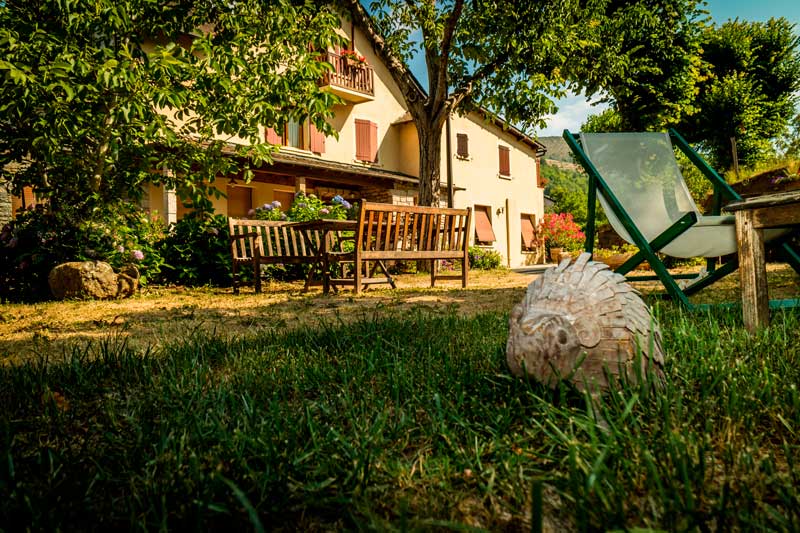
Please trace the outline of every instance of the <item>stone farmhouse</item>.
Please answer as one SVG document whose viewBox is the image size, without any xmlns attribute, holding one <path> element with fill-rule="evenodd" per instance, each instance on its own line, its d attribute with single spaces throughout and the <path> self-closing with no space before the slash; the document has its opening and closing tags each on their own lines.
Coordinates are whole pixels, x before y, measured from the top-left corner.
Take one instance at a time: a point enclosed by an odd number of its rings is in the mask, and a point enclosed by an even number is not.
<svg viewBox="0 0 800 533">
<path fill-rule="evenodd" d="M 288 123 L 282 131 L 265 130 L 266 140 L 281 147 L 272 165 L 257 170 L 250 184 L 234 178 L 216 180 L 215 185 L 225 195 L 213 201 L 216 212 L 233 217 L 245 217 L 254 207 L 277 200 L 287 209 L 296 191 L 312 193 L 326 201 L 337 194 L 350 201 L 366 200 L 396 204 L 415 205 L 419 172 L 419 144 L 416 128 L 405 107 L 402 96 L 387 68 L 373 52 L 368 38 L 348 21 L 342 21 L 341 33 L 349 42 L 346 48 L 328 52 L 328 59 L 334 68 L 320 83 L 343 99 L 343 104 L 335 107 L 331 124 L 338 133 L 338 139 L 324 136 L 310 123 Z M 442 137 L 442 206 L 472 207 L 474 211 L 471 244 L 496 250 L 502 255 L 508 267 L 519 267 L 542 261 L 543 257 L 535 252 L 533 231 L 544 212 L 544 184 L 539 173 L 539 160 L 546 152 L 543 145 L 509 125 L 477 112 L 464 116 L 453 115 Z M 144 196 L 142 208 L 170 223 L 179 220 L 187 211 L 173 191 L 150 185 Z M 5 198 L 6 213 L 33 202 L 32 191 L 26 190 L 23 198 Z"/>
</svg>

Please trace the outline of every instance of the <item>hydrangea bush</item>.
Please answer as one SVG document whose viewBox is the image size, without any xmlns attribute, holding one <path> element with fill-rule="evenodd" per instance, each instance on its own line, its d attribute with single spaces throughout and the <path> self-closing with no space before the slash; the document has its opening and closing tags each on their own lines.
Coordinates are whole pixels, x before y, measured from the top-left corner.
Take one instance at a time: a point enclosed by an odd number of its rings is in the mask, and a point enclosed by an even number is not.
<svg viewBox="0 0 800 533">
<path fill-rule="evenodd" d="M 287 221 L 298 222 L 322 219 L 341 219 L 354 218 L 355 212 L 355 206 L 340 196 L 334 196 L 328 204 L 324 202 L 314 194 L 306 194 L 302 192 L 297 192 L 289 210 L 284 212 L 282 204 L 277 200 L 250 210 L 248 215 L 262 220 Z"/>
<path fill-rule="evenodd" d="M 0 229 L 0 300 L 19 301 L 33 301 L 50 298 L 50 292 L 47 278 L 51 269 L 61 263 L 70 261 L 98 260 L 107 262 L 117 270 L 128 264 L 135 264 L 141 273 L 141 284 L 160 278 L 164 260 L 159 251 L 158 242 L 164 238 L 164 227 L 161 222 L 152 220 L 135 205 L 122 203 L 95 210 L 89 218 L 68 205 L 57 209 L 47 209 L 42 205 L 20 211 L 15 218 Z"/>
</svg>

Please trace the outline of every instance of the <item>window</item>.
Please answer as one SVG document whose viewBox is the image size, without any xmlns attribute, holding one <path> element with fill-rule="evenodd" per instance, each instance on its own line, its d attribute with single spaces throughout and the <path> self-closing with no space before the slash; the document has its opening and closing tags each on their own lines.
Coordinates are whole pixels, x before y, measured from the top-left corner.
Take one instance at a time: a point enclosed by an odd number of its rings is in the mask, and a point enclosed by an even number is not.
<svg viewBox="0 0 800 533">
<path fill-rule="evenodd" d="M 291 120 L 280 129 L 267 128 L 266 139 L 270 144 L 293 147 L 300 149 L 304 149 L 304 129 L 301 123 Z"/>
<path fill-rule="evenodd" d="M 252 207 L 252 188 L 248 187 L 241 187 L 228 185 L 226 190 L 227 198 L 227 215 L 230 217 L 246 217 L 249 211 Z"/>
<path fill-rule="evenodd" d="M 510 149 L 505 146 L 498 146 L 499 160 L 499 175 L 506 177 L 510 177 Z"/>
<path fill-rule="evenodd" d="M 536 249 L 539 239 L 536 230 L 536 217 L 532 214 L 521 214 L 521 229 L 522 251 L 530 251 Z"/>
<path fill-rule="evenodd" d="M 474 214 L 475 216 L 475 240 L 476 244 L 490 245 L 492 243 L 496 240 L 491 221 L 491 206 L 480 206 L 476 205 Z"/>
<path fill-rule="evenodd" d="M 360 161 L 371 162 L 377 162 L 378 158 L 377 129 L 377 124 L 367 120 L 355 119 L 356 139 L 356 159 Z"/>
<path fill-rule="evenodd" d="M 468 134 L 458 133 L 456 136 L 457 144 L 457 148 L 456 155 L 458 158 L 465 159 L 469 158 L 469 143 Z"/>
</svg>

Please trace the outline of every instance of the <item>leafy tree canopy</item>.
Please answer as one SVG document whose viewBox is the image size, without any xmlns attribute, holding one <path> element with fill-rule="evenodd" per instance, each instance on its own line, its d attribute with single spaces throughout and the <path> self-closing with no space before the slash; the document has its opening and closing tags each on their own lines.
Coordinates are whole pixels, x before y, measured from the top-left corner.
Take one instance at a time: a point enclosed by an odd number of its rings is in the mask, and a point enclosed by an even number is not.
<svg viewBox="0 0 800 533">
<path fill-rule="evenodd" d="M 599 115 L 590 116 L 582 129 L 589 131 L 653 130 L 676 127 L 692 142 L 697 143 L 718 168 L 726 169 L 732 166 L 731 138 L 735 136 L 740 163 L 751 164 L 773 154 L 773 141 L 786 132 L 787 124 L 793 115 L 800 88 L 800 39 L 793 32 L 793 26 L 783 18 L 762 22 L 731 21 L 719 26 L 708 26 L 698 15 L 695 1 L 674 4 L 682 7 L 684 15 L 679 18 L 683 44 L 669 48 L 675 55 L 661 53 L 647 54 L 651 67 L 642 71 L 636 69 L 612 80 L 606 87 L 596 86 L 589 90 L 607 90 L 612 108 Z M 620 38 L 627 48 L 643 44 L 636 26 L 631 30 L 620 28 Z M 658 38 L 646 45 L 659 49 Z"/>
<path fill-rule="evenodd" d="M 698 105 L 700 112 L 685 117 L 680 126 L 689 140 L 701 143 L 718 167 L 726 169 L 732 167 L 731 138 L 735 136 L 740 163 L 751 164 L 773 154 L 772 140 L 785 132 L 788 123 L 793 115 L 800 83 L 800 39 L 793 32 L 793 27 L 785 18 L 760 22 L 731 21 L 720 26 L 707 28 L 704 35 L 702 59 L 710 65 L 710 75 L 699 83 Z"/>
<path fill-rule="evenodd" d="M 308 117 L 320 128 L 332 133 L 324 121 L 335 97 L 321 91 L 316 83 L 328 65 L 311 50 L 324 49 L 338 41 L 334 30 L 339 24 L 339 16 L 322 2 L 292 0 L 217 2 L 208 0 L 163 2 L 159 0 L 72 0 L 49 2 L 9 0 L 0 4 L 0 169 L 17 193 L 25 185 L 34 185 L 38 193 L 50 198 L 50 205 L 94 206 L 138 195 L 142 183 L 153 181 L 194 193 L 194 202 L 207 202 L 208 184 L 217 174 L 239 173 L 248 178 L 251 167 L 269 159 L 271 147 L 264 143 L 263 127 Z M 248 144 L 237 149 L 238 158 L 223 157 L 223 148 L 234 139 Z"/>
<path fill-rule="evenodd" d="M 403 94 L 420 137 L 420 201 L 424 204 L 434 204 L 439 194 L 441 134 L 447 117 L 454 112 L 464 113 L 480 109 L 487 109 L 522 127 L 543 126 L 543 116 L 556 110 L 552 99 L 562 96 L 578 79 L 601 87 L 617 65 L 615 54 L 604 51 L 601 31 L 613 3 L 608 0 L 549 0 L 533 2 L 494 2 L 482 0 L 435 2 L 431 0 L 376 0 L 371 2 L 369 14 L 360 0 L 340 0 L 340 4 L 349 13 L 356 25 L 370 37 L 377 54 L 389 67 L 389 71 Z M 422 90 L 406 66 L 418 50 L 425 57 L 429 84 Z M 602 57 L 606 68 L 599 70 L 589 57 Z"/>
</svg>

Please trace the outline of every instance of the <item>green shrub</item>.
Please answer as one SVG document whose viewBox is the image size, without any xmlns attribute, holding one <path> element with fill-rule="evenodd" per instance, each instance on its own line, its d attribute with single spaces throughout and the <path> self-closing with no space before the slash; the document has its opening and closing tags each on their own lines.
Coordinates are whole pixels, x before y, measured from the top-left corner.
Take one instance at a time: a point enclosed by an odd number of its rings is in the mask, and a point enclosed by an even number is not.
<svg viewBox="0 0 800 533">
<path fill-rule="evenodd" d="M 156 244 L 163 237 L 163 225 L 151 219 L 134 205 L 125 203 L 95 209 L 88 215 L 77 208 L 65 207 L 53 210 L 41 205 L 21 211 L 0 233 L 0 299 L 14 301 L 32 301 L 48 299 L 50 294 L 47 278 L 51 269 L 60 263 L 72 261 L 98 260 L 107 262 L 117 270 L 127 264 L 135 264 L 140 270 L 142 284 L 159 277 L 164 262 Z"/>
<path fill-rule="evenodd" d="M 471 246 L 468 251 L 469 262 L 472 269 L 485 270 L 489 270 L 501 268 L 503 259 L 500 253 L 492 249 L 481 248 L 475 246 Z"/>
<path fill-rule="evenodd" d="M 192 212 L 170 227 L 169 233 L 161 243 L 161 251 L 167 265 L 164 271 L 163 280 L 183 285 L 193 286 L 209 284 L 221 286 L 231 285 L 231 265 L 227 219 L 224 215 L 211 215 L 201 212 Z"/>
</svg>

